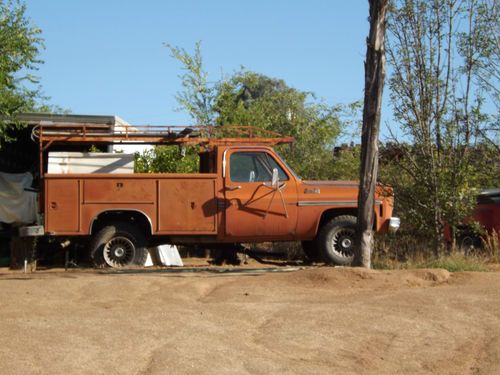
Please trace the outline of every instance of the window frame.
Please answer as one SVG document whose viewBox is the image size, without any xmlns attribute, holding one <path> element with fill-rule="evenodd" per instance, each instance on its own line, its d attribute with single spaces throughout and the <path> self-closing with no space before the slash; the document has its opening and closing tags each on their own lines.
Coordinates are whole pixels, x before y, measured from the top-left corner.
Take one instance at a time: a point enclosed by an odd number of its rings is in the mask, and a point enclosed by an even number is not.
<svg viewBox="0 0 500 375">
<path fill-rule="evenodd" d="M 270 152 L 262 150 L 235 150 L 230 153 L 229 158 L 229 180 L 234 183 L 258 183 L 271 182 L 272 178 L 272 170 L 273 166 L 271 165 L 272 161 L 279 169 L 278 170 L 280 176 L 280 181 L 289 181 L 291 177 L 285 168 L 280 164 L 279 159 L 274 158 Z M 257 181 L 235 181 L 231 172 L 231 168 L 233 164 L 232 160 L 232 156 L 236 154 L 259 154 L 254 157 L 252 161 L 253 166 L 257 171 L 256 163 L 260 163 L 261 168 L 264 168 L 269 175 L 269 180 Z M 286 176 L 286 180 L 281 178 L 283 175 Z M 262 158 L 266 158 L 263 161 Z"/>
</svg>

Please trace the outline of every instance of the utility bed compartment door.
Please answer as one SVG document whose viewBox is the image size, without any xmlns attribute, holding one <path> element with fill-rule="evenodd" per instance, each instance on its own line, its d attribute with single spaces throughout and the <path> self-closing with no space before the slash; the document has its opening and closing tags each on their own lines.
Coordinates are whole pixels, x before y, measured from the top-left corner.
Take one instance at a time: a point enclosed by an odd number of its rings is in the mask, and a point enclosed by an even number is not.
<svg viewBox="0 0 500 375">
<path fill-rule="evenodd" d="M 58 234 L 73 233 L 79 231 L 80 204 L 79 203 L 79 183 L 78 179 L 66 179 L 46 179 L 46 192 L 45 211 L 46 215 L 45 220 L 46 231 Z"/>
<path fill-rule="evenodd" d="M 153 204 L 156 199 L 156 191 L 155 180 L 151 179 L 129 178 L 114 178 L 111 174 L 109 178 L 93 179 L 91 178 L 83 180 L 84 188 L 84 204 L 99 203 L 129 203 L 133 204 L 140 203 L 148 203 Z"/>
<path fill-rule="evenodd" d="M 215 194 L 215 179 L 209 178 L 191 178 L 169 178 L 159 180 L 159 232 L 192 233 L 207 234 L 216 233 L 216 226 L 217 208 Z"/>
</svg>

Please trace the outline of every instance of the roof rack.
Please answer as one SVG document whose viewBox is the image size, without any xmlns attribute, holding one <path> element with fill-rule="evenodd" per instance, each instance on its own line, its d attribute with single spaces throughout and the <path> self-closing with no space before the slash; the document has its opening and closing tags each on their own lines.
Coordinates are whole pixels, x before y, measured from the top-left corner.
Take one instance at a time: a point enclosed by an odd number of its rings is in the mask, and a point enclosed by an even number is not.
<svg viewBox="0 0 500 375">
<path fill-rule="evenodd" d="M 41 121 L 32 129 L 32 140 L 38 140 L 42 149 L 46 149 L 53 144 L 73 143 L 88 144 L 100 143 L 115 144 L 125 143 L 132 144 L 179 145 L 193 145 L 208 146 L 238 144 L 276 145 L 294 142 L 294 138 L 282 135 L 276 132 L 252 126 L 241 126 L 237 125 L 223 126 L 185 126 L 133 125 L 118 125 L 87 123 L 72 123 Z"/>
</svg>

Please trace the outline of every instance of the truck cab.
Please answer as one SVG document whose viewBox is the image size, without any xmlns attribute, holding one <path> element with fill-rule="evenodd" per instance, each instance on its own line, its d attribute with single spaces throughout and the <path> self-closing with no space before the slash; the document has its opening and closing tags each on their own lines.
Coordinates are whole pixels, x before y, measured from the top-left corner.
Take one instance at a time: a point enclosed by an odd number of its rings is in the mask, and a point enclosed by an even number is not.
<svg viewBox="0 0 500 375">
<path fill-rule="evenodd" d="M 301 240 L 307 255 L 314 259 L 321 258 L 329 263 L 348 264 L 352 261 L 357 208 L 358 183 L 354 181 L 306 181 L 297 176 L 273 149 L 268 147 L 235 147 L 224 148 L 219 152 L 222 156 L 224 191 L 225 225 L 225 239 L 241 242 Z M 392 217 L 393 206 L 392 189 L 381 186 L 377 186 L 375 212 L 375 231 L 383 233 L 396 231 L 399 226 L 399 219 Z"/>
</svg>

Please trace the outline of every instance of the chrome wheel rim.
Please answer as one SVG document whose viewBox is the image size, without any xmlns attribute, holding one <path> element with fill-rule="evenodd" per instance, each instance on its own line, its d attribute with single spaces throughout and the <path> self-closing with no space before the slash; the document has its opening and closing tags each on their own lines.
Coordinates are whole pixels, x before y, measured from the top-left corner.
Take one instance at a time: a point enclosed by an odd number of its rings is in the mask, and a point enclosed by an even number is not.
<svg viewBox="0 0 500 375">
<path fill-rule="evenodd" d="M 354 257 L 354 240 L 355 230 L 351 228 L 341 228 L 333 234 L 332 239 L 332 252 L 337 254 L 345 258 Z"/>
<path fill-rule="evenodd" d="M 120 268 L 131 264 L 134 258 L 135 254 L 135 246 L 132 241 L 125 237 L 121 236 L 117 236 L 108 241 L 105 245 L 103 250 L 103 254 L 105 262 L 111 267 L 116 268 Z"/>
</svg>

